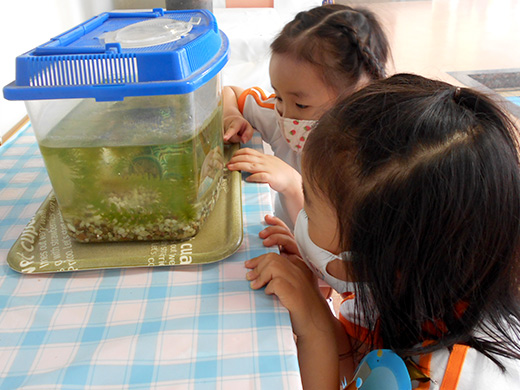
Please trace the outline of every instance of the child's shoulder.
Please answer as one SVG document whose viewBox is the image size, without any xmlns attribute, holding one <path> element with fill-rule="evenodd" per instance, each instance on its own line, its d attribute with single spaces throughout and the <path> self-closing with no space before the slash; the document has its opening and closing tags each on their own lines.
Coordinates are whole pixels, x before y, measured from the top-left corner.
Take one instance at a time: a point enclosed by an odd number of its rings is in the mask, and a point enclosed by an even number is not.
<svg viewBox="0 0 520 390">
<path fill-rule="evenodd" d="M 452 350 L 451 352 L 446 349 L 435 351 L 432 355 L 430 366 L 430 376 L 433 380 L 430 385 L 430 390 L 476 390 L 499 389 L 517 389 L 520 382 L 520 360 L 497 357 L 507 370 L 504 372 L 492 361 L 483 354 L 472 348 L 459 346 L 462 348 Z"/>
<path fill-rule="evenodd" d="M 421 358 L 414 358 L 417 364 L 424 367 L 432 379 L 429 390 L 475 390 L 500 389 L 518 389 L 520 382 L 520 360 L 496 356 L 497 360 L 506 368 L 504 373 L 497 364 L 475 349 L 461 345 L 457 345 L 451 349 L 443 348 Z M 361 340 L 371 331 L 366 325 L 358 323 L 359 317 L 354 315 L 355 305 L 355 297 L 353 293 L 344 299 L 340 308 L 339 318 L 349 336 Z"/>
<path fill-rule="evenodd" d="M 238 100 L 238 107 L 243 116 L 250 122 L 252 126 L 260 132 L 266 142 L 270 142 L 264 137 L 264 134 L 275 134 L 277 126 L 275 111 L 275 95 L 267 95 L 260 87 L 253 87 L 243 91 Z"/>
<path fill-rule="evenodd" d="M 271 109 L 269 110 L 274 110 L 275 104 L 275 94 L 267 94 L 262 88 L 258 87 L 252 87 L 243 91 L 238 100 L 239 108 L 244 106 L 248 101 L 257 105 L 261 107 Z"/>
</svg>

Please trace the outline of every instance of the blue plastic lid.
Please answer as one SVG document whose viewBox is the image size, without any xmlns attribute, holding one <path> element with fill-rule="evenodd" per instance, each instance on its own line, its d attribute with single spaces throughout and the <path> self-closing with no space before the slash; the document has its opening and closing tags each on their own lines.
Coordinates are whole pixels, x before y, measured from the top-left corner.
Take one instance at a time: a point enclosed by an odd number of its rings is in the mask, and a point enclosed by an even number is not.
<svg viewBox="0 0 520 390">
<path fill-rule="evenodd" d="M 16 80 L 2 89 L 7 100 L 28 100 L 82 98 L 94 98 L 98 101 L 119 101 L 128 96 L 138 96 L 184 94 L 192 92 L 213 78 L 227 62 L 229 47 L 228 39 L 218 28 L 214 15 L 206 10 L 165 11 L 161 8 L 148 12 L 103 13 L 52 39 L 48 42 L 16 58 Z"/>
</svg>

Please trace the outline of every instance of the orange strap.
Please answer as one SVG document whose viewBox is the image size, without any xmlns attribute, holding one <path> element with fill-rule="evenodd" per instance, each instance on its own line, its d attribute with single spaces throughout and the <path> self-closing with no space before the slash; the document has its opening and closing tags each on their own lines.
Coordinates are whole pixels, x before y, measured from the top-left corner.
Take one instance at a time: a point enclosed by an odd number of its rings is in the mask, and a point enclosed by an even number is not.
<svg viewBox="0 0 520 390">
<path fill-rule="evenodd" d="M 430 375 L 430 368 L 432 356 L 431 352 L 427 354 L 423 355 L 420 357 L 419 364 L 420 367 L 426 371 L 423 373 L 429 377 Z M 417 390 L 428 390 L 430 387 L 430 381 L 424 381 L 426 382 L 421 382 L 416 389 Z"/>
<path fill-rule="evenodd" d="M 450 355 L 440 390 L 455 390 L 458 384 L 462 370 L 463 365 L 469 348 L 468 346 L 457 344 L 453 346 L 453 349 Z"/>
<path fill-rule="evenodd" d="M 420 356 L 418 365 L 426 376 L 430 377 L 431 373 L 431 367 L 432 353 L 427 353 L 429 354 L 424 354 Z M 428 390 L 430 387 L 430 381 L 425 381 L 427 382 L 421 382 L 419 385 L 416 389 L 417 390 Z M 429 340 L 422 343 L 423 347 L 429 345 L 433 343 L 434 342 Z"/>
<path fill-rule="evenodd" d="M 463 365 L 469 348 L 468 346 L 455 344 L 450 354 L 440 390 L 456 390 L 461 374 Z M 432 354 L 431 353 L 420 356 L 419 366 L 424 370 L 426 375 L 430 376 Z M 416 390 L 428 390 L 430 387 L 430 381 L 419 384 Z"/>
</svg>

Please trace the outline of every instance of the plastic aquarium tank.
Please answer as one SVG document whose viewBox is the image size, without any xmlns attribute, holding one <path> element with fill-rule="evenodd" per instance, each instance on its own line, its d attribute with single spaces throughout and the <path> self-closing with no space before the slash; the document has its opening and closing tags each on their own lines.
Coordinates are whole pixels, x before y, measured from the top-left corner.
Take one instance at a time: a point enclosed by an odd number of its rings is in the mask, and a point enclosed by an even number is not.
<svg viewBox="0 0 520 390">
<path fill-rule="evenodd" d="M 17 80 L 4 88 L 4 97 L 13 100 L 24 100 L 69 235 L 81 242 L 156 240 L 186 240 L 197 234 L 217 200 L 223 171 L 222 110 L 220 72 L 227 61 L 228 40 L 218 28 L 214 16 L 207 10 L 169 11 L 157 9 L 152 12 L 102 14 L 17 58 Z"/>
</svg>

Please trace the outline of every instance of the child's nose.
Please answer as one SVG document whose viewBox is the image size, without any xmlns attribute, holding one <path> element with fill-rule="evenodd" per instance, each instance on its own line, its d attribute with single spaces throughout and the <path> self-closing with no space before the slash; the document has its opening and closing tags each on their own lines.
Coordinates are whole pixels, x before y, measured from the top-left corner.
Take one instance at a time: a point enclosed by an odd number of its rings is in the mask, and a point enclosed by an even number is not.
<svg viewBox="0 0 520 390">
<path fill-rule="evenodd" d="M 282 116 L 286 118 L 295 119 L 299 118 L 298 117 L 298 115 L 296 111 L 295 110 L 285 109 L 283 114 Z"/>
<path fill-rule="evenodd" d="M 284 117 L 284 107 L 282 102 L 281 101 L 277 101 L 275 105 L 275 109 L 277 110 L 280 115 L 280 116 Z"/>
<path fill-rule="evenodd" d="M 285 118 L 295 118 L 297 117 L 295 112 L 284 105 L 283 104 L 279 104 L 278 106 L 277 104 L 277 109 L 280 115 Z"/>
</svg>

